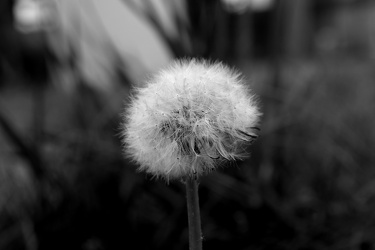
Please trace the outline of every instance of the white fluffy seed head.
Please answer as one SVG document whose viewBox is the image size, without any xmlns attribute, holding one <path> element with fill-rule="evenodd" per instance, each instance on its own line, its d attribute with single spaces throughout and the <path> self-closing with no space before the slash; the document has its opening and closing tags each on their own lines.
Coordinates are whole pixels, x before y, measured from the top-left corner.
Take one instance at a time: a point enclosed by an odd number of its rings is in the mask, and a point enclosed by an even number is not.
<svg viewBox="0 0 375 250">
<path fill-rule="evenodd" d="M 181 178 L 194 174 L 200 174 L 214 169 L 223 162 L 247 157 L 245 146 L 253 141 L 256 137 L 256 132 L 260 114 L 254 98 L 240 74 L 221 63 L 213 63 L 203 60 L 191 59 L 193 60 L 179 60 L 175 62 L 168 68 L 157 74 L 147 82 L 146 86 L 137 90 L 125 112 L 122 132 L 125 154 L 140 164 L 139 170 L 167 180 Z"/>
</svg>

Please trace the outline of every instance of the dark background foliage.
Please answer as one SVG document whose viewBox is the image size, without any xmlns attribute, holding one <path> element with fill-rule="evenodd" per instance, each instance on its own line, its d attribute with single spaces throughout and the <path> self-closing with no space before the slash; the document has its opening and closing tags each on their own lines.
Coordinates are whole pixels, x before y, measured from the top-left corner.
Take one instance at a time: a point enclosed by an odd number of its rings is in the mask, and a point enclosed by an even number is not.
<svg viewBox="0 0 375 250">
<path fill-rule="evenodd" d="M 236 10 L 222 2 L 211 0 L 185 2 L 186 19 L 176 14 L 172 20 L 179 32 L 177 37 L 169 36 L 153 10 L 151 1 L 142 1 L 149 7 L 142 11 L 130 1 L 123 1 L 124 6 L 130 8 L 154 29 L 175 57 L 194 56 L 220 60 L 241 70 L 258 96 L 263 114 L 259 139 L 250 147 L 251 157 L 245 161 L 231 163 L 215 172 L 200 179 L 200 202 L 205 249 L 354 249 L 363 250 L 374 249 L 375 217 L 375 157 L 373 151 L 375 143 L 375 119 L 373 114 L 375 106 L 374 64 L 375 48 L 375 5 L 373 1 L 357 0 L 274 0 L 267 9 L 258 9 L 255 5 L 245 10 Z M 25 34 L 15 29 L 12 8 L 14 1 L 2 1 L 0 5 L 1 52 L 0 113 L 0 250 L 44 250 L 159 249 L 188 249 L 187 219 L 184 186 L 179 182 L 166 183 L 136 171 L 136 165 L 123 156 L 119 135 L 123 103 L 129 101 L 129 90 L 138 83 L 132 81 L 131 72 L 119 66 L 116 57 L 109 66 L 116 70 L 109 80 L 120 84 L 115 92 L 97 90 L 79 73 L 80 49 L 73 41 L 66 60 L 62 60 L 51 47 L 45 36 L 47 31 Z M 53 83 L 58 70 L 69 68 L 74 91 L 65 91 Z"/>
</svg>

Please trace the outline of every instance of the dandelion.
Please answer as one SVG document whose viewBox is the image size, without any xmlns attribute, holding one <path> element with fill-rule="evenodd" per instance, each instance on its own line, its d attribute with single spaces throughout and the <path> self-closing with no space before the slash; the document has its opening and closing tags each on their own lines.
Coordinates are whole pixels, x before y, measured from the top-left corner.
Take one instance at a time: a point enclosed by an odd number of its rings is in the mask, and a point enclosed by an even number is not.
<svg viewBox="0 0 375 250">
<path fill-rule="evenodd" d="M 246 158 L 246 146 L 255 140 L 260 113 L 254 97 L 250 92 L 240 73 L 221 63 L 211 63 L 205 60 L 191 59 L 193 60 L 179 60 L 175 62 L 168 68 L 162 71 L 149 80 L 144 88 L 138 89 L 124 115 L 125 120 L 124 124 L 123 139 L 126 154 L 140 164 L 139 170 L 167 180 L 182 178 L 186 176 L 199 175 L 212 170 L 228 161 Z"/>
<path fill-rule="evenodd" d="M 255 140 L 260 113 L 256 104 L 254 96 L 250 93 L 241 74 L 220 63 L 213 63 L 203 60 L 191 60 L 179 60 L 149 80 L 144 88 L 138 89 L 124 115 L 125 120 L 124 124 L 123 139 L 126 153 L 133 159 L 140 164 L 139 170 L 167 180 L 174 179 L 182 179 L 186 186 L 187 207 L 189 228 L 189 250 L 202 250 L 202 239 L 197 176 L 212 170 L 224 162 L 246 157 L 246 146 Z"/>
</svg>

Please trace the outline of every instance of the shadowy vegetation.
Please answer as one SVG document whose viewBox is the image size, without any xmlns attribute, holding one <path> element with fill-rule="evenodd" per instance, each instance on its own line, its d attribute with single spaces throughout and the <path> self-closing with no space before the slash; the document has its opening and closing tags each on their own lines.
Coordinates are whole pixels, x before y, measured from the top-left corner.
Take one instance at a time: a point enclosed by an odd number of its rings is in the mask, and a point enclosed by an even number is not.
<svg viewBox="0 0 375 250">
<path fill-rule="evenodd" d="M 354 57 L 335 51 L 330 54 L 288 58 L 282 55 L 277 65 L 267 57 L 251 61 L 238 56 L 229 58 L 219 53 L 221 44 L 216 51 L 206 51 L 203 45 L 193 53 L 203 55 L 207 53 L 228 61 L 240 68 L 258 95 L 263 113 L 260 137 L 251 147 L 252 157 L 246 161 L 234 163 L 201 179 L 199 192 L 204 240 L 203 249 L 286 249 L 325 250 L 352 249 L 365 250 L 374 248 L 375 218 L 375 156 L 372 151 L 375 146 L 375 92 L 373 62 L 372 58 Z M 13 74 L 6 68 L 0 91 L 0 249 L 19 250 L 66 250 L 143 249 L 188 249 L 187 216 L 183 184 L 176 182 L 167 183 L 136 172 L 136 166 L 123 157 L 120 140 L 118 136 L 123 101 L 128 101 L 130 86 L 123 86 L 123 91 L 106 95 L 94 91 L 83 84 L 73 93 L 67 93 L 52 85 L 34 86 L 28 78 Z M 35 88 L 43 92 L 44 104 L 36 105 Z M 180 54 L 183 49 L 173 43 Z M 210 35 L 202 44 L 211 41 Z M 276 76 L 278 84 L 274 86 Z"/>
</svg>

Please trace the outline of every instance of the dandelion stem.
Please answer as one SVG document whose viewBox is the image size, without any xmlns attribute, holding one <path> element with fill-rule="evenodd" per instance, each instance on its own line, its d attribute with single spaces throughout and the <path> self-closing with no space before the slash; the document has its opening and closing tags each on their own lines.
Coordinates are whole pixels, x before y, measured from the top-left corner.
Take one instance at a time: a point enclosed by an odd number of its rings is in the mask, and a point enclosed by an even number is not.
<svg viewBox="0 0 375 250">
<path fill-rule="evenodd" d="M 187 208 L 188 215 L 189 237 L 189 250 L 202 250 L 202 241 L 201 222 L 199 204 L 198 188 L 198 184 L 196 176 L 188 176 L 186 179 L 186 186 Z"/>
</svg>

